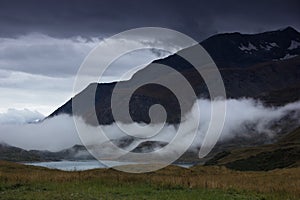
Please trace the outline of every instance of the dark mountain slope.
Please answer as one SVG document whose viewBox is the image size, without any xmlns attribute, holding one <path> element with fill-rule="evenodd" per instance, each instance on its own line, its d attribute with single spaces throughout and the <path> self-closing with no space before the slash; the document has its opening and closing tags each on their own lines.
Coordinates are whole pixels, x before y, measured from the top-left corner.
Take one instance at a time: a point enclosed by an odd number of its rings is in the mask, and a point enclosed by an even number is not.
<svg viewBox="0 0 300 200">
<path fill-rule="evenodd" d="M 273 31 L 257 34 L 251 34 L 229 33 L 221 34 L 213 36 L 201 42 L 201 45 L 207 50 L 214 60 L 219 66 L 223 68 L 234 67 L 247 67 L 263 62 L 268 62 L 268 61 L 284 59 L 288 55 L 292 56 L 296 55 L 300 55 L 300 33 L 290 27 L 288 27 L 282 30 Z"/>
<path fill-rule="evenodd" d="M 300 33 L 289 27 L 287 29 L 250 35 L 245 35 L 237 33 L 221 34 L 213 36 L 200 43 L 210 54 L 217 64 L 223 78 L 228 98 L 233 98 L 248 97 L 261 98 L 267 102 L 276 105 L 280 105 L 290 101 L 292 99 L 297 101 L 300 97 L 300 93 L 289 94 L 290 89 L 293 91 L 300 86 L 300 56 L 300 37 Z M 186 103 L 184 107 L 180 109 L 176 96 L 166 88 L 155 84 L 148 84 L 135 91 L 130 100 L 130 114 L 134 121 L 149 123 L 150 119 L 148 115 L 149 109 L 153 104 L 162 104 L 167 111 L 167 123 L 180 123 L 180 114 L 189 111 L 195 100 L 194 98 L 182 91 Z M 127 95 L 132 87 L 145 80 L 143 79 L 166 81 L 167 79 L 172 82 L 180 88 L 182 84 L 177 81 L 175 74 L 171 73 L 164 74 L 160 72 L 155 72 L 156 64 L 165 64 L 180 72 L 189 82 L 198 97 L 208 97 L 206 86 L 198 72 L 185 60 L 176 54 L 169 57 L 155 61 L 135 74 L 131 80 L 120 82 L 121 89 L 114 91 L 121 99 Z M 111 109 L 111 96 L 116 83 L 107 83 L 101 84 L 93 83 L 75 97 L 83 102 L 77 114 L 81 116 L 91 124 L 99 124 L 90 119 L 91 113 L 95 108 L 100 125 L 101 124 L 110 124 L 114 122 Z M 65 113 L 72 115 L 72 99 L 52 113 L 49 117 Z M 95 100 L 95 107 L 91 107 L 84 104 L 86 98 L 92 95 L 92 91 L 96 91 Z M 283 91 L 290 96 L 287 98 L 278 98 L 278 92 Z M 120 99 L 120 103 L 116 109 L 122 112 L 125 108 Z M 186 52 L 193 51 L 193 47 L 182 50 Z M 125 122 L 129 120 L 125 117 L 121 120 Z"/>
</svg>

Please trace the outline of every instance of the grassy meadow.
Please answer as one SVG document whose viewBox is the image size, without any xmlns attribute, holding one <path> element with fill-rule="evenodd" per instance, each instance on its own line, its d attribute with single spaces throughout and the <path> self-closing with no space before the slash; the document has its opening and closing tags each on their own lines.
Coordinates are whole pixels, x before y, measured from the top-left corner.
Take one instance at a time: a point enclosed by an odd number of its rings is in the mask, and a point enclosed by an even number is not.
<svg viewBox="0 0 300 200">
<path fill-rule="evenodd" d="M 40 167 L 27 166 L 10 162 L 0 161 L 0 199 L 6 200 L 13 199 L 71 199 L 85 199 L 89 200 L 104 199 L 250 199 L 300 199 L 300 168 L 295 168 L 275 170 L 267 172 L 242 172 L 229 170 L 223 167 L 203 166 L 199 166 L 186 169 L 174 166 L 170 166 L 164 169 L 155 172 L 140 174 L 130 174 L 121 172 L 111 169 L 100 169 L 84 171 L 68 172 L 56 170 L 52 170 Z"/>
</svg>

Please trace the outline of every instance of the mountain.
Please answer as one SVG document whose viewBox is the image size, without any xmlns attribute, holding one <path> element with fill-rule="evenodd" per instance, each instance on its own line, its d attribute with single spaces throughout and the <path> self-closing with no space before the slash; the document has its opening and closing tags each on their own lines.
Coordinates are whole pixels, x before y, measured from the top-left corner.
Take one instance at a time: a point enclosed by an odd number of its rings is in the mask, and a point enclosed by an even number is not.
<svg viewBox="0 0 300 200">
<path fill-rule="evenodd" d="M 223 78 L 228 99 L 233 98 L 247 97 L 258 98 L 269 104 L 276 105 L 280 105 L 300 99 L 300 33 L 290 27 L 284 29 L 256 34 L 227 33 L 215 35 L 205 40 L 200 43 L 207 51 L 216 63 Z M 113 90 L 118 82 L 111 83 L 93 83 L 56 110 L 49 117 L 51 117 L 62 114 L 77 115 L 84 117 L 85 121 L 93 125 L 102 124 L 112 124 L 114 120 L 111 109 L 111 99 Z M 167 110 L 167 122 L 173 124 L 180 123 L 180 114 L 188 112 L 196 99 L 186 94 L 184 88 L 180 93 L 184 97 L 185 105 L 181 109 L 175 95 L 165 87 L 154 84 L 147 84 L 137 89 L 133 94 L 130 100 L 129 109 L 129 113 L 134 121 L 149 123 L 150 119 L 148 113 L 151 106 L 155 104 L 160 104 Z M 120 88 L 114 91 L 121 99 L 133 88 L 140 83 L 144 81 L 151 81 L 155 80 L 164 81 L 167 79 L 180 88 L 181 86 L 173 73 L 165 72 L 167 73 L 155 72 L 156 64 L 163 64 L 167 65 L 181 73 L 189 82 L 198 98 L 203 97 L 205 98 L 209 96 L 206 86 L 202 78 L 193 66 L 184 59 L 176 54 L 157 60 L 134 74 L 130 80 L 119 82 Z M 94 108 L 86 105 L 86 99 L 92 96 L 95 90 L 95 105 L 98 121 L 93 121 L 90 116 L 91 112 Z M 72 100 L 75 99 L 81 102 L 79 113 L 72 113 Z M 117 108 L 123 115 L 124 105 L 121 100 Z M 193 46 L 179 51 L 183 53 L 193 52 Z M 127 122 L 129 120 L 125 114 L 121 121 Z"/>
<path fill-rule="evenodd" d="M 9 144 L 0 143 L 0 160 L 15 161 L 33 161 L 31 160 L 38 161 L 42 161 L 42 158 L 38 155 L 32 152 L 19 148 L 8 145 Z"/>
<path fill-rule="evenodd" d="M 21 162 L 35 162 L 40 161 L 38 162 L 49 161 L 71 160 L 92 160 L 94 159 L 88 152 L 84 146 L 78 145 L 74 145 L 73 147 L 56 152 L 45 151 L 31 150 L 26 150 L 6 144 L 0 143 L 0 160 L 12 161 Z"/>
<path fill-rule="evenodd" d="M 249 67 L 254 65 L 260 63 L 279 60 L 285 60 L 300 55 L 300 34 L 296 30 L 291 27 L 286 28 L 281 30 L 266 32 L 257 34 L 251 34 L 229 33 L 221 34 L 213 36 L 202 42 L 201 44 L 210 54 L 216 63 L 223 68 L 242 67 Z"/>
<path fill-rule="evenodd" d="M 284 135 L 276 142 L 272 144 L 265 145 L 252 147 L 237 148 L 230 150 L 223 151 L 214 156 L 213 158 L 206 162 L 206 165 L 220 165 L 225 166 L 232 169 L 241 170 L 252 170 L 250 171 L 270 170 L 278 168 L 293 167 L 300 166 L 300 128 L 298 128 L 293 131 L 289 133 Z"/>
</svg>

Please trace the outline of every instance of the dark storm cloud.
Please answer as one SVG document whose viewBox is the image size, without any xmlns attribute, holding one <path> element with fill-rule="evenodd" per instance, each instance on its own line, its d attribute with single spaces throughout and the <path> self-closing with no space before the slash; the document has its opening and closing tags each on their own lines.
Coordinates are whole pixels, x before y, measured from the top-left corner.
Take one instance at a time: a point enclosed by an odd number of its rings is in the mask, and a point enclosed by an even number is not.
<svg viewBox="0 0 300 200">
<path fill-rule="evenodd" d="M 0 36 L 11 37 L 32 32 L 39 32 L 58 37 L 67 37 L 79 35 L 90 37 L 90 36 L 109 35 L 131 28 L 146 26 L 160 26 L 181 31 L 199 40 L 203 39 L 210 35 L 220 32 L 232 31 L 255 32 L 284 27 L 290 25 L 300 30 L 300 16 L 299 12 L 300 4 L 298 0 L 288 0 L 284 1 L 278 0 L 269 1 L 263 0 L 241 1 L 236 0 L 222 1 L 217 1 L 213 0 L 207 1 L 177 1 L 167 0 L 163 1 L 149 0 L 118 0 L 46 0 L 0 0 Z"/>
</svg>

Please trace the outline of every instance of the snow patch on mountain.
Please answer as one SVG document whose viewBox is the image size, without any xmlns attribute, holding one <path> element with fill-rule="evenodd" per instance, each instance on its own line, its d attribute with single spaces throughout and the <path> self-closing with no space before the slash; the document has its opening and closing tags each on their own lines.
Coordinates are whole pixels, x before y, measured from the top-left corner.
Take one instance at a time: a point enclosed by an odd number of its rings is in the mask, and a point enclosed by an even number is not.
<svg viewBox="0 0 300 200">
<path fill-rule="evenodd" d="M 242 43 L 239 47 L 240 50 L 245 51 L 257 50 L 257 49 L 254 45 L 249 42 L 248 45 L 249 46 L 244 46 Z"/>
<path fill-rule="evenodd" d="M 292 40 L 290 45 L 288 49 L 289 50 L 298 49 L 296 48 L 300 47 L 300 42 Z"/>
<path fill-rule="evenodd" d="M 265 45 L 260 45 L 260 48 L 268 51 L 275 47 L 279 47 L 278 46 L 275 42 L 269 43 L 266 42 Z"/>
<path fill-rule="evenodd" d="M 267 50 L 268 51 L 272 49 L 273 47 L 269 45 L 264 46 L 260 45 L 260 48 L 263 49 Z"/>
<path fill-rule="evenodd" d="M 269 44 L 273 47 L 278 47 L 278 45 L 274 42 L 273 42 Z"/>
<path fill-rule="evenodd" d="M 299 55 L 294 55 L 286 54 L 285 56 L 279 59 L 280 60 L 285 60 L 293 58 Z"/>
</svg>

